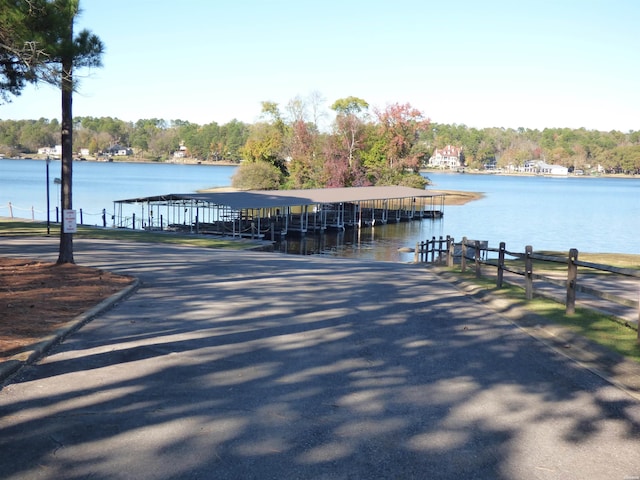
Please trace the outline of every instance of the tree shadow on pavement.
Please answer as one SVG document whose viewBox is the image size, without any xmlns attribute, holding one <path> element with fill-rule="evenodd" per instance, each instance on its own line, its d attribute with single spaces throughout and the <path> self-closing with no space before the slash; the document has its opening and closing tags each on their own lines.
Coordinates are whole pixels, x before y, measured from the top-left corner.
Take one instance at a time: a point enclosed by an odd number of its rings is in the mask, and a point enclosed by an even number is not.
<svg viewBox="0 0 640 480">
<path fill-rule="evenodd" d="M 137 246 L 134 253 L 123 247 L 102 251 L 102 264 L 138 275 L 143 285 L 134 296 L 84 327 L 0 392 L 0 475 L 4 478 L 136 478 L 140 479 L 227 478 L 617 478 L 640 474 L 640 465 L 633 453 L 640 430 L 640 404 L 571 360 L 530 337 L 507 320 L 424 270 L 408 265 L 291 257 L 256 253 L 205 252 L 192 248 Z"/>
</svg>

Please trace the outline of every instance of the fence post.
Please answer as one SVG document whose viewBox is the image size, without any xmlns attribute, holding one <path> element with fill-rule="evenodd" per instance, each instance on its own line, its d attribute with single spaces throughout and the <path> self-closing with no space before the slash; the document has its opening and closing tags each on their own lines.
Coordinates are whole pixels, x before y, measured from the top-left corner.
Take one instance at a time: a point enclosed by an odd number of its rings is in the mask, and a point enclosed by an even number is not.
<svg viewBox="0 0 640 480">
<path fill-rule="evenodd" d="M 416 244 L 414 252 L 414 263 L 419 263 L 420 261 L 421 244 L 420 242 L 416 242 Z"/>
<path fill-rule="evenodd" d="M 567 290 L 566 301 L 566 315 L 573 315 L 575 312 L 576 288 L 577 278 L 577 267 L 576 263 L 578 256 L 578 250 L 573 248 L 569 250 L 568 265 Z"/>
<path fill-rule="evenodd" d="M 481 275 L 480 251 L 480 243 L 477 239 L 475 242 L 474 248 L 475 250 L 474 254 L 475 268 L 475 272 L 476 278 L 479 278 Z"/>
<path fill-rule="evenodd" d="M 533 299 L 533 268 L 531 255 L 532 253 L 532 246 L 529 245 L 525 247 L 525 292 L 527 301 Z"/>
<path fill-rule="evenodd" d="M 136 226 L 134 225 L 136 225 L 135 221 L 136 223 L 136 216 L 135 212 L 133 213 L 132 214 L 132 229 L 135 230 Z"/>
<path fill-rule="evenodd" d="M 462 238 L 461 249 L 461 271 L 463 274 L 466 270 L 466 255 L 467 251 L 466 244 L 467 240 L 466 236 Z"/>
<path fill-rule="evenodd" d="M 446 264 L 449 268 L 453 267 L 454 259 L 453 260 L 454 254 L 454 240 L 451 236 L 447 236 L 447 255 Z"/>
<path fill-rule="evenodd" d="M 436 237 L 434 236 L 432 237 L 431 246 L 431 262 L 434 263 L 435 263 L 435 259 L 436 241 Z"/>
<path fill-rule="evenodd" d="M 497 285 L 496 285 L 498 289 L 502 288 L 503 284 L 504 270 L 504 262 L 506 246 L 505 242 L 500 242 L 499 247 L 498 263 L 497 270 Z"/>
<path fill-rule="evenodd" d="M 102 217 L 103 227 L 106 227 L 106 209 L 103 209 L 102 212 Z"/>
<path fill-rule="evenodd" d="M 443 255 L 444 251 L 443 246 L 444 240 L 442 236 L 439 236 L 438 247 L 438 263 L 440 264 L 444 263 L 443 260 Z"/>
<path fill-rule="evenodd" d="M 83 209 L 81 208 L 79 209 L 80 217 L 80 225 L 83 225 L 84 224 L 83 219 Z"/>
</svg>

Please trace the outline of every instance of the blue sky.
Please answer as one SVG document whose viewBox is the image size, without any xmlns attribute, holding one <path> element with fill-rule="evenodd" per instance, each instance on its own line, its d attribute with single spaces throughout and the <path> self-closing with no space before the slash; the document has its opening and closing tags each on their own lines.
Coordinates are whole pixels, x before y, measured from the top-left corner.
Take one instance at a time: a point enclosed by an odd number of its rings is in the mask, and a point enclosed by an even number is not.
<svg viewBox="0 0 640 480">
<path fill-rule="evenodd" d="M 409 103 L 435 122 L 463 124 L 479 128 L 492 127 L 531 128 L 560 127 L 626 131 L 640 129 L 640 62 L 639 3 L 635 0 L 437 0 L 325 0 L 317 2 L 294 0 L 81 0 L 82 14 L 75 29 L 88 28 L 102 39 L 106 47 L 102 68 L 83 73 L 79 92 L 74 97 L 74 116 L 109 116 L 132 122 L 142 118 L 182 119 L 201 124 L 215 122 L 222 124 L 234 119 L 252 123 L 259 118 L 262 100 L 276 101 L 282 108 L 294 97 L 319 92 L 329 105 L 339 98 L 356 95 L 378 109 L 392 103 Z M 27 89 L 10 104 L 0 105 L 0 119 L 60 118 L 59 92 L 48 86 Z"/>
</svg>

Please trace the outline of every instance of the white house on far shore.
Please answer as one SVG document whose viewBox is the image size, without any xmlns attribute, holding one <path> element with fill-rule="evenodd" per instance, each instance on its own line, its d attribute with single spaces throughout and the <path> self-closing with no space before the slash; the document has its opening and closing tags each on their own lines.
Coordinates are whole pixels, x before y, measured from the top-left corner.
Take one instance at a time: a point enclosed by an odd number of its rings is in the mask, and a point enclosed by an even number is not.
<svg viewBox="0 0 640 480">
<path fill-rule="evenodd" d="M 56 145 L 53 147 L 42 147 L 38 149 L 38 154 L 41 155 L 47 155 L 55 157 L 61 157 L 62 153 L 62 146 L 60 145 Z"/>
<path fill-rule="evenodd" d="M 539 174 L 543 175 L 566 176 L 568 175 L 568 168 L 563 166 L 557 165 L 552 165 L 548 164 L 542 160 L 530 160 L 525 162 L 523 167 L 519 167 L 518 170 L 522 172 Z"/>
<path fill-rule="evenodd" d="M 462 156 L 461 158 L 462 148 L 448 145 L 442 149 L 436 149 L 433 154 L 429 159 L 428 166 L 437 167 L 445 170 L 446 168 L 454 170 L 462 167 Z"/>
</svg>

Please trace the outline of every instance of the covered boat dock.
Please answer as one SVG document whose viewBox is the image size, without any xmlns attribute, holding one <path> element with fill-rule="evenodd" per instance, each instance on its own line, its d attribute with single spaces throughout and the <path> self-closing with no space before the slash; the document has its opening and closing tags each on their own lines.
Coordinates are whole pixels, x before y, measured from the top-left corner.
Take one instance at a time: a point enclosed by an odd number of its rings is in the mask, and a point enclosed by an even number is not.
<svg viewBox="0 0 640 480">
<path fill-rule="evenodd" d="M 189 232 L 194 233 L 239 236 L 255 238 L 293 233 L 302 233 L 332 229 L 358 228 L 395 222 L 417 220 L 425 218 L 441 218 L 444 213 L 444 193 L 433 194 L 425 190 L 399 186 L 331 188 L 317 189 L 268 191 L 242 191 L 160 195 L 114 201 L 113 227 L 118 228 Z"/>
</svg>

